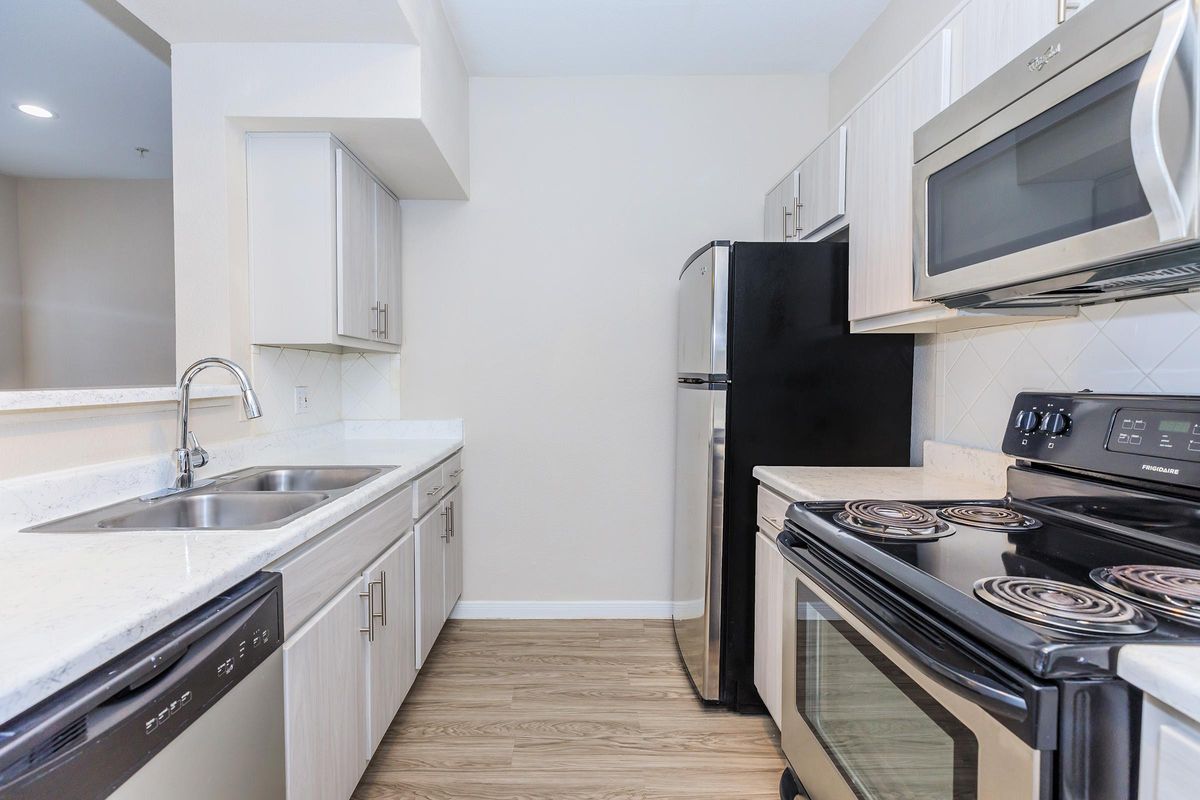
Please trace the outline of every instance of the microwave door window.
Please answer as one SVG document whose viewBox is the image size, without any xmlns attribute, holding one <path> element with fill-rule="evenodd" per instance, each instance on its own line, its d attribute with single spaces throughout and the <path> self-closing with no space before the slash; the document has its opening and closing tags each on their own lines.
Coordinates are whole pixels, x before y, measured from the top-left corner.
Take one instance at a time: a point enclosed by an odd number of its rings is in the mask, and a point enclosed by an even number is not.
<svg viewBox="0 0 1200 800">
<path fill-rule="evenodd" d="M 855 794 L 860 800 L 974 800 L 977 796 L 978 744 L 974 734 L 823 602 L 798 585 L 796 708 Z"/>
<path fill-rule="evenodd" d="M 1131 138 L 1131 119 L 1135 93 L 1148 57 L 1142 57 L 929 177 L 927 186 L 929 238 L 928 273 L 934 276 L 1149 215 L 1149 205 L 1135 171 Z"/>
</svg>

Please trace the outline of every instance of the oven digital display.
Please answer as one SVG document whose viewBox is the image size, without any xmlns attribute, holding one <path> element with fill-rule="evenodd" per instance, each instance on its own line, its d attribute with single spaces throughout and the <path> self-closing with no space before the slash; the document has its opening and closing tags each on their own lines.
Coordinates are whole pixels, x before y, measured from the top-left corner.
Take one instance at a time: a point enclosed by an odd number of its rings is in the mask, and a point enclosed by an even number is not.
<svg viewBox="0 0 1200 800">
<path fill-rule="evenodd" d="M 1200 462 L 1200 414 L 1142 409 L 1124 408 L 1117 411 L 1107 443 L 1107 450 L 1170 459 Z"/>
</svg>

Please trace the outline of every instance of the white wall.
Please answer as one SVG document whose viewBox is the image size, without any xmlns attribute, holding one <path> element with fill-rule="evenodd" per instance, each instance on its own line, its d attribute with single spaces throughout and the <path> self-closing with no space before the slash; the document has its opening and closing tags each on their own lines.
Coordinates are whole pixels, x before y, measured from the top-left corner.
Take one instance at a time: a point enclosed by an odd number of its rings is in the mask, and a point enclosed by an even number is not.
<svg viewBox="0 0 1200 800">
<path fill-rule="evenodd" d="M 23 345 L 21 299 L 21 283 L 18 240 L 17 181 L 12 176 L 0 175 L 0 390 L 23 388 Z"/>
<path fill-rule="evenodd" d="M 173 382 L 175 371 L 174 270 L 172 223 L 172 185 L 170 180 L 22 179 L 17 182 L 21 274 L 23 297 L 25 385 L 32 388 L 166 384 Z"/>
<path fill-rule="evenodd" d="M 471 202 L 404 202 L 404 348 L 401 360 L 401 410 L 406 417 L 464 417 L 467 422 L 465 601 L 667 601 L 670 590 L 673 498 L 675 294 L 678 273 L 689 253 L 711 238 L 761 238 L 763 192 L 827 129 L 825 77 L 575 78 L 490 78 L 471 80 Z"/>
</svg>

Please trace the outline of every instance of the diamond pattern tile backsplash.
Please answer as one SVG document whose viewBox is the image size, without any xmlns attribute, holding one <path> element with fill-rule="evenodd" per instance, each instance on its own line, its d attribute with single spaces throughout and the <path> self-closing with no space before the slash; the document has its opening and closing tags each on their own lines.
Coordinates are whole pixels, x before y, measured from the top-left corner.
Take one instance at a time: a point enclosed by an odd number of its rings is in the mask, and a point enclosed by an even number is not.
<svg viewBox="0 0 1200 800">
<path fill-rule="evenodd" d="M 399 356 L 382 354 L 336 354 L 298 349 L 254 346 L 251 358 L 251 376 L 263 407 L 264 415 L 253 423 L 256 434 L 320 425 L 343 419 L 372 419 L 399 418 Z M 295 390 L 297 386 L 307 386 L 311 406 L 305 414 L 295 412 Z"/>
<path fill-rule="evenodd" d="M 1200 394 L 1200 293 L 1191 293 L 1106 304 L 1082 309 L 1079 317 L 942 334 L 935 336 L 935 436 L 937 440 L 999 451 L 1014 395 L 1021 390 L 1093 390 L 1098 392 Z"/>
</svg>

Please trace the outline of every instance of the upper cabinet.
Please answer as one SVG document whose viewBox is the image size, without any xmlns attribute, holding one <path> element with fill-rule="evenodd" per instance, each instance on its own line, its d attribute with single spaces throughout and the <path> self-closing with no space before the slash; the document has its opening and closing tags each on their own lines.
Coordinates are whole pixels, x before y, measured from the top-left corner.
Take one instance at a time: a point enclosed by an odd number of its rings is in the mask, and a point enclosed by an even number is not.
<svg viewBox="0 0 1200 800">
<path fill-rule="evenodd" d="M 800 165 L 797 175 L 796 230 L 798 240 L 819 239 L 839 225 L 847 210 L 847 128 L 844 124 L 826 138 Z"/>
<path fill-rule="evenodd" d="M 399 201 L 338 139 L 324 133 L 254 133 L 247 136 L 247 189 L 252 343 L 318 349 L 397 352 L 400 341 Z"/>
<path fill-rule="evenodd" d="M 818 240 L 844 226 L 846 213 L 847 149 L 847 128 L 842 126 L 831 134 L 790 173 L 766 195 L 764 213 L 764 240 L 769 241 L 805 241 Z"/>
<path fill-rule="evenodd" d="M 929 42 L 855 111 L 849 121 L 847 209 L 851 222 L 849 241 L 849 318 L 853 321 L 930 306 L 913 300 L 912 168 L 913 164 L 913 132 L 948 105 L 952 83 L 949 69 L 952 40 L 950 31 L 944 31 Z"/>
<path fill-rule="evenodd" d="M 954 99 L 972 89 L 1046 34 L 1059 23 L 1060 0 L 973 0 L 962 9 L 949 26 L 961 43 L 953 51 L 956 69 Z M 1062 3 L 1061 9 L 1064 15 L 1079 3 Z"/>
</svg>

